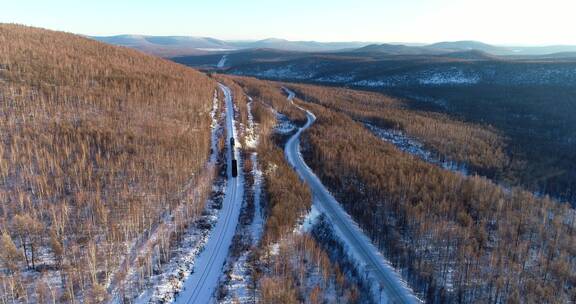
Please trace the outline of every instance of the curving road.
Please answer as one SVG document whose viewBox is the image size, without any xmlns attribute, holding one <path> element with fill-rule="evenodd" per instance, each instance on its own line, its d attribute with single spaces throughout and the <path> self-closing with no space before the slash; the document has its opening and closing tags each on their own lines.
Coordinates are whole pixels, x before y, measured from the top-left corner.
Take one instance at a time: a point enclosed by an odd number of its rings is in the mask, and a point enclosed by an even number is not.
<svg viewBox="0 0 576 304">
<path fill-rule="evenodd" d="M 208 241 L 203 251 L 196 259 L 193 272 L 186 280 L 184 284 L 184 289 L 176 299 L 175 303 L 183 303 L 187 304 L 196 303 L 208 303 L 213 302 L 213 295 L 217 286 L 237 225 L 243 198 L 244 184 L 244 180 L 241 160 L 237 150 L 232 151 L 228 138 L 233 137 L 236 139 L 236 132 L 234 124 L 234 110 L 231 91 L 228 87 L 220 84 L 220 88 L 224 94 L 226 105 L 226 130 L 227 138 L 226 142 L 227 150 L 227 172 L 228 180 L 222 208 L 219 212 L 219 217 L 215 227 L 211 231 Z M 238 161 L 238 175 L 236 178 L 232 177 L 231 163 L 233 154 Z"/>
<path fill-rule="evenodd" d="M 300 137 L 301 133 L 310 127 L 316 119 L 313 113 L 293 103 L 295 97 L 295 93 L 285 88 L 284 89 L 288 95 L 288 100 L 298 108 L 306 113 L 307 119 L 307 123 L 294 134 L 288 141 L 285 147 L 285 155 L 288 161 L 294 168 L 302 179 L 309 185 L 314 197 L 314 204 L 325 214 L 332 224 L 337 233 L 350 248 L 352 248 L 353 254 L 362 264 L 366 265 L 365 269 L 373 274 L 371 275 L 377 279 L 383 296 L 380 302 L 387 303 L 420 303 L 420 301 L 406 285 L 378 251 L 369 239 L 324 186 L 320 180 L 307 165 L 304 161 L 300 151 Z"/>
</svg>

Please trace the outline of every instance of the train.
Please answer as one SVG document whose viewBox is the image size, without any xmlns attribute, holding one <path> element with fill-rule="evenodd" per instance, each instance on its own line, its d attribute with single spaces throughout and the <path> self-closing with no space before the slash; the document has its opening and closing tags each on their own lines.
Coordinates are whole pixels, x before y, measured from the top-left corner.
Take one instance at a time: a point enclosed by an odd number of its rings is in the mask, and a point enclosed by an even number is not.
<svg viewBox="0 0 576 304">
<path fill-rule="evenodd" d="M 230 137 L 230 144 L 232 155 L 232 177 L 237 177 L 238 173 L 238 164 L 236 158 L 235 160 L 234 152 L 235 142 L 234 137 Z"/>
<path fill-rule="evenodd" d="M 236 159 L 232 159 L 232 177 L 237 177 L 238 173 L 238 166 L 237 161 Z"/>
</svg>

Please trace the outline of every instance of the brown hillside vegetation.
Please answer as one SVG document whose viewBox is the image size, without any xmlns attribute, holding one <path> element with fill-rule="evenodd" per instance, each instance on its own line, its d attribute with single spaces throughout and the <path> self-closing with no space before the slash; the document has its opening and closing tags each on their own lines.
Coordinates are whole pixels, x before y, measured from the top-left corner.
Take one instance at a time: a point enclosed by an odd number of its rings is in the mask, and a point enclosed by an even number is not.
<svg viewBox="0 0 576 304">
<path fill-rule="evenodd" d="M 0 302 L 29 301 L 65 302 L 81 296 L 88 301 L 106 300 L 108 285 L 109 279 L 121 286 L 123 274 L 117 268 L 135 240 L 145 240 L 161 219 L 163 213 L 185 203 L 188 221 L 201 209 L 203 202 L 199 197 L 181 199 L 188 189 L 198 183 L 209 153 L 210 111 L 216 82 L 188 68 L 127 49 L 109 46 L 78 36 L 15 25 L 0 25 L 0 165 L 0 229 L 2 233 L 0 283 Z M 55 270 L 60 280 L 44 281 L 38 270 Z"/>
<path fill-rule="evenodd" d="M 374 115 L 372 111 L 360 112 L 363 105 L 381 101 L 388 108 L 398 107 L 395 100 L 382 101 L 382 97 L 345 90 L 310 86 L 306 88 L 296 87 L 311 103 L 299 103 L 316 114 L 317 120 L 303 139 L 304 154 L 307 162 L 394 265 L 403 270 L 410 285 L 427 301 L 433 303 L 564 303 L 574 301 L 576 278 L 576 237 L 575 233 L 576 213 L 568 205 L 558 203 L 547 198 L 539 198 L 519 188 L 505 189 L 484 178 L 476 176 L 466 177 L 424 162 L 379 139 L 356 121 Z M 468 130 L 448 129 L 455 134 L 445 134 L 445 144 L 458 151 L 466 151 L 464 145 L 477 141 L 484 148 L 499 137 L 471 124 Z M 280 90 L 280 84 L 244 78 L 241 82 L 254 87 Z M 408 123 L 418 123 L 420 113 L 407 111 L 402 114 Z M 443 133 L 433 130 L 427 134 L 440 139 Z M 481 158 L 498 154 L 484 153 L 476 153 Z M 279 288 L 280 282 L 263 289 Z M 324 93 L 311 97 L 311 90 Z M 291 284 L 288 279 L 278 279 L 286 285 Z M 280 99 L 267 95 L 263 100 Z"/>
<path fill-rule="evenodd" d="M 276 121 L 272 108 L 296 120 L 304 120 L 303 113 L 290 105 L 278 86 L 271 86 L 267 83 L 248 78 L 226 77 L 222 80 L 229 84 L 233 81 L 239 84 L 254 100 L 252 107 L 255 122 L 258 123 L 260 132 L 257 150 L 264 174 L 265 203 L 264 207 L 266 219 L 263 238 L 260 247 L 256 249 L 254 257 L 256 285 L 262 303 L 323 303 L 335 300 L 342 303 L 354 303 L 360 298 L 359 289 L 355 282 L 349 281 L 341 269 L 338 261 L 331 261 L 327 254 L 309 234 L 297 234 L 293 232 L 299 221 L 309 211 L 312 201 L 311 193 L 307 187 L 298 177 L 296 173 L 286 162 L 282 149 L 273 140 Z M 278 249 L 276 253 L 269 252 L 275 245 Z M 333 289 L 335 298 L 331 294 Z"/>
<path fill-rule="evenodd" d="M 288 104 L 279 89 L 248 79 L 234 78 L 255 101 L 253 108 L 254 119 L 260 126 L 261 133 L 257 151 L 262 163 L 265 181 L 264 186 L 268 195 L 265 210 L 267 216 L 263 243 L 267 245 L 276 242 L 293 231 L 297 221 L 309 211 L 312 201 L 310 191 L 285 160 L 282 149 L 276 145 L 272 138 L 272 129 L 275 125 L 276 118 L 271 111 L 271 104 Z"/>
<path fill-rule="evenodd" d="M 366 92 L 339 88 L 332 88 L 308 85 L 296 85 L 290 84 L 289 87 L 298 92 L 300 97 L 308 101 L 320 104 L 348 115 L 353 119 L 374 124 L 383 128 L 391 128 L 401 130 L 408 135 L 421 141 L 431 150 L 436 152 L 441 156 L 461 163 L 465 163 L 478 172 L 489 176 L 502 175 L 509 162 L 508 158 L 504 150 L 504 138 L 491 128 L 455 120 L 445 115 L 429 112 L 409 110 L 402 101 L 377 93 Z"/>
<path fill-rule="evenodd" d="M 382 141 L 346 115 L 315 104 L 302 103 L 317 115 L 317 121 L 305 135 L 304 141 L 306 161 L 348 211 L 396 266 L 407 270 L 407 279 L 415 290 L 419 291 L 428 302 L 435 303 L 565 303 L 575 300 L 576 268 L 576 237 L 574 229 L 576 214 L 568 205 L 557 203 L 546 198 L 537 198 L 528 192 L 518 189 L 507 190 L 479 176 L 467 177 L 441 169 L 400 151 L 390 144 Z"/>
<path fill-rule="evenodd" d="M 263 103 L 271 107 L 276 111 L 285 115 L 292 121 L 298 124 L 304 124 L 306 121 L 306 114 L 286 102 L 286 96 L 282 93 L 280 84 L 276 83 L 262 81 L 249 77 L 232 77 L 228 76 L 245 88 L 247 94 L 250 96 L 261 99 Z"/>
</svg>

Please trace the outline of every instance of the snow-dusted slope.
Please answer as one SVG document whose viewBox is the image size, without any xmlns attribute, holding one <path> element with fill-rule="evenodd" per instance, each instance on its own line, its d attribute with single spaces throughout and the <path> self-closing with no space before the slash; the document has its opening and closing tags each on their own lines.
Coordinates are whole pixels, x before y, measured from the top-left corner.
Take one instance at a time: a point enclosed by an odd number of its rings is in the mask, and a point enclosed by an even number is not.
<svg viewBox="0 0 576 304">
<path fill-rule="evenodd" d="M 233 178 L 231 169 L 233 155 L 238 161 L 238 168 L 242 167 L 241 161 L 237 150 L 232 151 L 229 139 L 232 135 L 237 143 L 235 126 L 234 125 L 234 110 L 231 91 L 227 86 L 219 85 L 224 94 L 226 103 L 227 161 L 227 173 L 228 179 L 225 196 L 222 208 L 220 211 L 219 220 L 211 233 L 210 238 L 203 251 L 198 257 L 194 267 L 194 273 L 186 280 L 184 289 L 176 299 L 175 303 L 208 303 L 213 302 L 213 296 L 214 292 L 217 287 L 222 268 L 225 262 L 237 225 L 243 198 L 244 185 L 243 170 L 238 170 L 238 176 Z"/>
<path fill-rule="evenodd" d="M 418 299 L 400 276 L 385 259 L 353 220 L 330 193 L 303 160 L 299 146 L 301 133 L 311 126 L 316 118 L 311 112 L 296 106 L 307 113 L 307 123 L 294 134 L 288 141 L 285 148 L 285 154 L 288 161 L 295 169 L 303 180 L 308 184 L 313 193 L 315 206 L 325 215 L 333 225 L 336 232 L 350 251 L 352 256 L 378 285 L 377 289 L 382 291 L 383 296 L 379 301 L 386 303 L 419 303 Z M 295 93 L 286 89 L 290 102 L 295 97 Z"/>
<path fill-rule="evenodd" d="M 222 57 L 217 64 L 217 68 L 224 68 L 227 60 L 227 55 L 223 55 Z"/>
<path fill-rule="evenodd" d="M 572 62 L 564 63 L 545 63 L 501 62 L 497 61 L 463 62 L 424 63 L 410 68 L 391 68 L 384 62 L 370 62 L 345 65 L 341 61 L 336 62 L 320 61 L 313 64 L 304 60 L 292 60 L 283 62 L 269 62 L 248 64 L 234 67 L 229 72 L 233 74 L 279 80 L 289 80 L 308 81 L 371 88 L 420 87 L 428 87 L 488 85 L 513 85 L 517 86 L 532 85 L 543 85 L 574 86 L 576 82 L 576 63 Z"/>
</svg>

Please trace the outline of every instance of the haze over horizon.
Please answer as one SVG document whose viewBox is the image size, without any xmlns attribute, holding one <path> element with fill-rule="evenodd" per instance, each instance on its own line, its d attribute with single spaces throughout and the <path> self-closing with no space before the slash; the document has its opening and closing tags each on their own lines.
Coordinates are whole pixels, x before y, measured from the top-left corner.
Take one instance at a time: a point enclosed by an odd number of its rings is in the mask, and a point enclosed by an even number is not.
<svg viewBox="0 0 576 304">
<path fill-rule="evenodd" d="M 171 0 L 160 3 L 130 0 L 121 2 L 105 0 L 87 5 L 70 0 L 59 0 L 47 2 L 38 0 L 25 0 L 5 3 L 0 15 L 0 22 L 17 23 L 92 36 L 106 36 L 126 34 L 165 36 L 195 36 L 212 37 L 225 40 L 254 40 L 273 38 L 302 41 L 341 42 L 345 41 L 430 43 L 442 41 L 472 40 L 501 45 L 576 45 L 576 37 L 572 32 L 576 25 L 576 19 L 570 17 L 576 8 L 576 4 L 566 0 L 550 0 L 545 3 L 537 2 L 528 3 L 518 0 L 501 1 L 493 0 L 478 2 L 450 0 L 409 0 L 398 3 L 391 1 L 363 0 L 353 2 L 341 0 L 330 1 L 324 0 L 310 2 L 299 0 L 287 2 L 257 0 L 240 2 L 228 0 L 213 2 L 189 2 L 181 0 Z"/>
<path fill-rule="evenodd" d="M 210 303 L 395 303 L 399 304 L 572 303 L 576 301 L 576 17 L 576 0 L 291 0 L 160 0 L 0 0 L 0 219 L 0 303 L 86 303 L 199 304 Z"/>
</svg>

